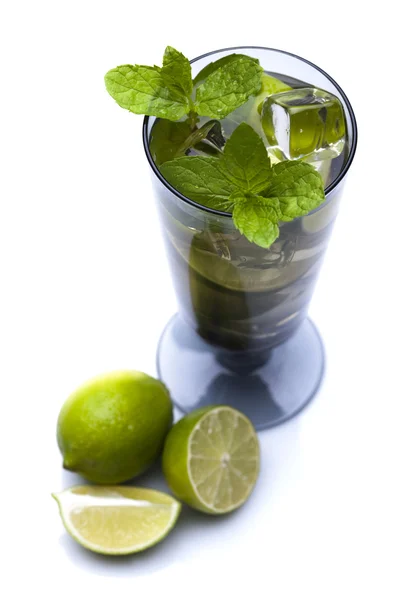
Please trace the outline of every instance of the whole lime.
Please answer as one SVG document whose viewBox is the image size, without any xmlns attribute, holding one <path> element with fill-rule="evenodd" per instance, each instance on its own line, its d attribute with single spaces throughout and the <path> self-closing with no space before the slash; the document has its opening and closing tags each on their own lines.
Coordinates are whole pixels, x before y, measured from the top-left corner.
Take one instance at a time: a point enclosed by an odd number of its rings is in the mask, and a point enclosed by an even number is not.
<svg viewBox="0 0 400 600">
<path fill-rule="evenodd" d="M 99 376 L 90 380 L 77 389 L 65 402 L 59 414 L 57 426 L 57 442 L 63 457 L 63 467 L 78 473 L 92 482 L 102 484 L 116 484 L 126 481 L 143 472 L 154 462 L 161 453 L 166 435 L 172 424 L 172 403 L 166 387 L 159 381 L 141 372 L 133 371 L 118 371 Z"/>
</svg>

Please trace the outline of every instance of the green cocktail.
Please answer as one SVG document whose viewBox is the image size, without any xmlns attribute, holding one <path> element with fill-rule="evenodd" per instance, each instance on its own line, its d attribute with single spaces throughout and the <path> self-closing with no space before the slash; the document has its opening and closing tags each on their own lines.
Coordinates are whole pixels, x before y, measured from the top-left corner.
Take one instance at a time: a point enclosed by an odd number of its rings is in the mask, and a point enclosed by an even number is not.
<svg viewBox="0 0 400 600">
<path fill-rule="evenodd" d="M 207 213 L 203 210 L 172 202 L 161 194 L 159 204 L 165 240 L 181 314 L 205 340 L 229 350 L 264 350 L 281 343 L 292 335 L 305 317 L 323 255 L 331 232 L 338 205 L 337 196 L 314 213 L 280 225 L 279 236 L 268 249 L 251 242 L 235 228 L 231 217 Z M 274 73 L 264 76 L 264 90 L 219 122 L 225 140 L 243 122 L 251 126 L 263 139 L 274 162 L 278 161 L 278 156 L 285 161 L 284 148 L 309 161 L 321 172 L 326 187 L 338 176 L 348 155 L 348 144 L 342 106 L 335 96 L 315 89 L 315 98 L 308 83 Z M 166 144 L 164 123 L 156 120 L 150 135 L 150 150 L 156 163 L 158 158 L 156 150 Z M 218 147 L 207 139 L 200 145 L 187 149 L 186 156 L 213 156 L 218 153 Z M 273 127 L 274 109 L 280 110 L 287 97 L 296 107 L 294 114 L 283 116 L 283 122 Z M 285 141 L 281 130 L 287 118 L 292 129 Z M 198 130 L 208 122 L 204 116 L 197 124 Z M 266 94 L 270 88 L 276 90 L 275 94 Z"/>
<path fill-rule="evenodd" d="M 158 346 L 158 374 L 170 390 L 173 400 L 184 412 L 208 404 L 230 404 L 247 414 L 258 428 L 270 427 L 295 415 L 315 394 L 322 376 L 324 360 L 320 337 L 306 314 L 337 212 L 343 180 L 355 154 L 357 131 L 353 111 L 343 91 L 326 73 L 308 61 L 281 51 L 257 47 L 222 50 L 205 55 L 191 62 L 173 48 L 167 47 L 161 68 L 127 65 L 111 70 L 106 77 L 107 90 L 123 108 L 145 115 L 143 134 L 145 151 L 150 164 L 164 238 L 180 312 L 168 325 Z"/>
</svg>

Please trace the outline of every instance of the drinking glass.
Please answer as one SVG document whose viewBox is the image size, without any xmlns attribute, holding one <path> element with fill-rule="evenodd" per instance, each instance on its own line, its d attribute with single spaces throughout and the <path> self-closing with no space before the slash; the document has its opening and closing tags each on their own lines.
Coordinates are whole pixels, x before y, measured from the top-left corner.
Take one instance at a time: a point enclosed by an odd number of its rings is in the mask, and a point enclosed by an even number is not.
<svg viewBox="0 0 400 600">
<path fill-rule="evenodd" d="M 280 236 L 267 250 L 250 242 L 234 227 L 231 214 L 202 206 L 178 192 L 161 175 L 150 153 L 149 142 L 155 118 L 145 117 L 143 131 L 144 148 L 152 170 L 152 178 L 179 311 L 168 323 L 160 339 L 157 355 L 158 375 L 170 390 L 174 403 L 184 412 L 208 405 L 223 404 L 233 406 L 247 415 L 258 430 L 274 426 L 294 416 L 313 398 L 321 382 L 324 366 L 324 350 L 318 331 L 307 315 L 308 308 L 323 258 L 333 227 L 343 189 L 344 180 L 354 157 L 357 140 L 357 129 L 354 114 L 346 95 L 332 78 L 318 67 L 303 58 L 280 50 L 256 47 L 239 47 L 215 51 L 192 60 L 193 77 L 210 62 L 236 52 L 258 58 L 265 71 L 271 74 L 281 74 L 333 93 L 341 100 L 346 121 L 348 142 L 344 154 L 330 162 L 331 177 L 326 185 L 326 201 L 310 214 L 280 225 Z"/>
</svg>

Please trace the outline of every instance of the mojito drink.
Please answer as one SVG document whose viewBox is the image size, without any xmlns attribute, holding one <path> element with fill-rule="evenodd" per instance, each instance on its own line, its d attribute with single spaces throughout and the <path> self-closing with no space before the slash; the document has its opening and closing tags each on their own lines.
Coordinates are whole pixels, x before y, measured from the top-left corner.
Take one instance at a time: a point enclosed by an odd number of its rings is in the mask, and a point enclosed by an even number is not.
<svg viewBox="0 0 400 600">
<path fill-rule="evenodd" d="M 181 201 L 173 202 L 167 190 L 160 190 L 160 215 L 176 293 L 181 314 L 206 341 L 228 350 L 244 351 L 268 349 L 281 343 L 291 336 L 304 319 L 338 208 L 339 193 L 312 213 L 280 224 L 278 237 L 268 249 L 251 242 L 234 227 L 230 215 L 212 213 Z M 326 188 L 336 179 L 346 160 L 348 149 L 345 120 L 340 102 L 335 96 L 313 86 L 313 82 L 303 82 L 277 73 L 266 73 L 266 87 L 277 92 L 268 94 L 263 90 L 220 122 L 222 136 L 227 140 L 237 126 L 244 122 L 248 123 L 263 139 L 272 163 L 293 159 L 310 163 L 320 172 Z M 218 155 L 218 146 L 206 139 L 185 151 L 187 155 Z M 150 138 L 150 150 L 157 149 L 163 131 L 162 123 L 159 119 L 154 125 Z M 202 117 L 196 127 L 201 128 L 208 120 Z M 157 152 L 153 151 L 153 159 L 157 162 Z"/>
<path fill-rule="evenodd" d="M 122 108 L 146 116 L 143 125 L 143 144 L 149 163 L 179 310 L 164 329 L 157 350 L 157 373 L 170 391 L 175 404 L 185 412 L 207 405 L 229 404 L 245 413 L 258 429 L 274 426 L 294 416 L 312 399 L 321 382 L 325 357 L 319 333 L 306 314 L 333 226 L 344 179 L 354 157 L 357 141 L 357 126 L 350 103 L 337 83 L 317 66 L 293 54 L 268 48 L 244 47 L 218 50 L 191 60 L 169 45 L 165 50 L 161 66 L 123 65 L 110 70 L 105 76 L 107 91 Z M 146 231 L 151 232 L 151 224 L 145 223 Z"/>
</svg>

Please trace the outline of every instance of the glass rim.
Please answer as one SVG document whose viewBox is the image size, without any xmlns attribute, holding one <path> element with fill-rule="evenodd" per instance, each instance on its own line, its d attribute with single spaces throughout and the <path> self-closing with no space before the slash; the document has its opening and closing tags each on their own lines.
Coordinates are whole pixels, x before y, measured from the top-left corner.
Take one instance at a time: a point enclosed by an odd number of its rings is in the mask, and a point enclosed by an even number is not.
<svg viewBox="0 0 400 600">
<path fill-rule="evenodd" d="M 322 69 L 310 61 L 293 53 L 286 51 L 268 47 L 258 46 L 235 46 L 212 51 L 203 54 L 191 60 L 190 63 L 192 64 L 200 60 L 222 52 L 241 50 L 264 50 L 290 56 L 299 60 L 309 65 L 326 77 L 335 87 L 337 91 L 341 94 L 343 101 L 348 110 L 353 133 L 353 138 L 347 159 L 342 169 L 336 178 L 325 190 L 325 201 L 311 213 L 313 213 L 323 208 L 326 204 L 330 195 L 344 178 L 348 171 L 353 161 L 357 145 L 358 135 L 356 119 L 353 109 L 346 95 L 342 89 L 332 77 Z M 163 176 L 157 167 L 150 152 L 148 132 L 149 116 L 145 116 L 142 129 L 142 137 L 146 156 L 153 171 L 162 184 L 177 197 L 193 207 L 212 214 L 225 217 L 232 218 L 232 213 L 207 207 L 189 198 L 181 193 L 168 182 Z"/>
</svg>

